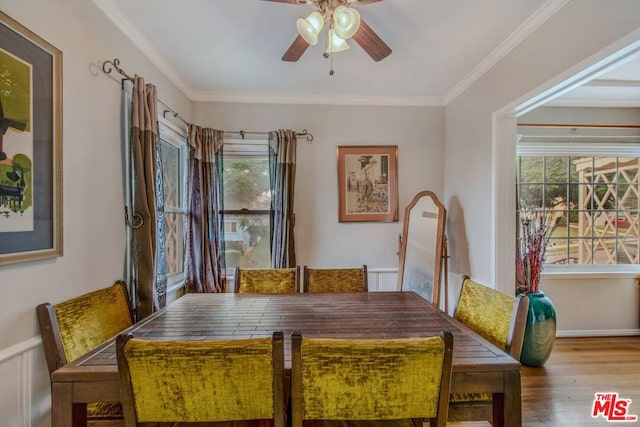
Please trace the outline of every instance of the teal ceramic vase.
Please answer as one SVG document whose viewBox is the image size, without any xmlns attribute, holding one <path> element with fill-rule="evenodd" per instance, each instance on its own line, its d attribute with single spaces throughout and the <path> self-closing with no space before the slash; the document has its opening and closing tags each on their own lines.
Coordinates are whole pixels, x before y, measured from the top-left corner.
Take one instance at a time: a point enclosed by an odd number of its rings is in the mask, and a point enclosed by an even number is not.
<svg viewBox="0 0 640 427">
<path fill-rule="evenodd" d="M 551 353 L 555 339 L 556 331 L 556 312 L 552 301 L 541 291 L 525 293 L 530 302 L 529 307 L 522 351 L 520 360 L 522 364 L 529 366 L 543 366 L 549 357 Z"/>
</svg>

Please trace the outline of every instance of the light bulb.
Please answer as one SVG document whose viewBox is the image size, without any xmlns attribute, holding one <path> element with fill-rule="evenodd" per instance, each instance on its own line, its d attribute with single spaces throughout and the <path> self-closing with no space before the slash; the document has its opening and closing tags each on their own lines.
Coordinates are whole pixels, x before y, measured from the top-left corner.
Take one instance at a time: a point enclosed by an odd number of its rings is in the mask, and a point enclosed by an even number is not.
<svg viewBox="0 0 640 427">
<path fill-rule="evenodd" d="M 321 13 L 316 10 L 304 19 L 299 19 L 295 22 L 299 33 L 308 44 L 312 45 L 316 45 L 318 41 L 318 35 L 322 29 L 324 25 L 324 19 Z"/>
<path fill-rule="evenodd" d="M 334 30 L 332 28 L 328 33 L 328 40 L 329 40 L 327 48 L 325 52 L 326 54 L 330 54 L 338 52 L 349 49 L 350 47 L 346 41 L 336 35 Z"/>
<path fill-rule="evenodd" d="M 345 40 L 351 38 L 359 29 L 361 19 L 359 13 L 354 9 L 345 7 L 344 5 L 339 5 L 333 12 L 333 19 L 334 29 L 337 36 Z"/>
</svg>

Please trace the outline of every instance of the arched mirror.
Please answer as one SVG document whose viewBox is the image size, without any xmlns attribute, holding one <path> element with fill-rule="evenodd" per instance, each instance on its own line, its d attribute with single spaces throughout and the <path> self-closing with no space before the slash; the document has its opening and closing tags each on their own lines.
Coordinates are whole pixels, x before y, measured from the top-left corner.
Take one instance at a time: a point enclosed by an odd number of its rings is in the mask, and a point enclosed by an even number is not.
<svg viewBox="0 0 640 427">
<path fill-rule="evenodd" d="M 444 232 L 446 217 L 446 210 L 435 194 L 430 191 L 420 191 L 405 209 L 403 232 L 401 236 L 399 271 L 399 288 L 403 291 L 414 291 L 435 305 L 439 307 L 442 276 L 447 274 L 444 270 L 445 242 Z"/>
</svg>

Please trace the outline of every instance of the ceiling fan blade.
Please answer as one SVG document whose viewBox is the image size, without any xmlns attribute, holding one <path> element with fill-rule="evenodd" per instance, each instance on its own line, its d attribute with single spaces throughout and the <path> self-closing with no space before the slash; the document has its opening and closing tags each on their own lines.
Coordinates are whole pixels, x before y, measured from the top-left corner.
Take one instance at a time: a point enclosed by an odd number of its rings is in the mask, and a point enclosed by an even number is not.
<svg viewBox="0 0 640 427">
<path fill-rule="evenodd" d="M 353 38 L 369 55 L 373 60 L 377 62 L 385 58 L 392 53 L 391 48 L 361 19 L 360 27 L 353 37 Z"/>
<path fill-rule="evenodd" d="M 284 61 L 290 62 L 294 62 L 298 61 L 309 45 L 302 36 L 298 35 L 294 41 L 290 46 L 281 59 Z"/>
</svg>

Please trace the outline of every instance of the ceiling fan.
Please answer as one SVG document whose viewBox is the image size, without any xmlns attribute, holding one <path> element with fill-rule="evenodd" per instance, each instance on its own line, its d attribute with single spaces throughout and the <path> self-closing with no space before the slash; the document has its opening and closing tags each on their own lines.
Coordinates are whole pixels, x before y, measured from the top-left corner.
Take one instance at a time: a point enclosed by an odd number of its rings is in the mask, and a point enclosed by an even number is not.
<svg viewBox="0 0 640 427">
<path fill-rule="evenodd" d="M 329 28 L 327 39 L 327 49 L 323 56 L 328 57 L 332 54 L 349 48 L 347 40 L 352 39 L 356 41 L 375 62 L 379 61 L 391 54 L 392 50 L 364 21 L 356 9 L 349 7 L 354 4 L 365 5 L 383 0 L 263 0 L 268 1 L 301 5 L 311 4 L 317 9 L 305 18 L 297 20 L 298 35 L 291 45 L 282 57 L 283 61 L 293 62 L 298 61 L 309 45 L 315 45 L 318 41 L 318 36 L 326 24 Z"/>
</svg>

